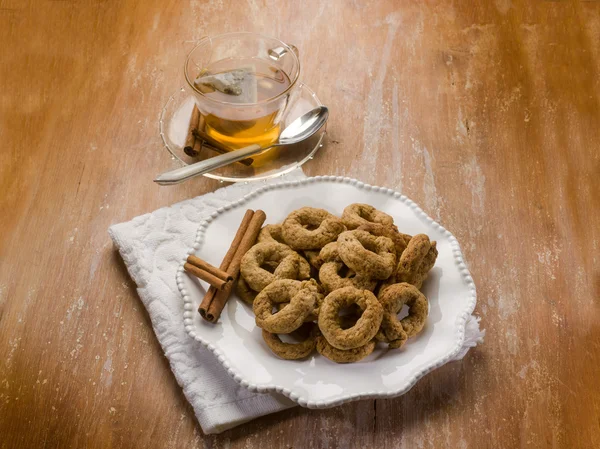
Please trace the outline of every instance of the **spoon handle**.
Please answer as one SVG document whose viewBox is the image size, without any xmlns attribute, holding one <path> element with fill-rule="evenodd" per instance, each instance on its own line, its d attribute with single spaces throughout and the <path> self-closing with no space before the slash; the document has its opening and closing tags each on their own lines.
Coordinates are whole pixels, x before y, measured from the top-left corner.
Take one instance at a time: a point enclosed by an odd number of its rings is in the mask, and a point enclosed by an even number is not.
<svg viewBox="0 0 600 449">
<path fill-rule="evenodd" d="M 272 147 L 262 148 L 259 144 L 255 144 L 240 149 L 231 151 L 227 153 L 214 157 L 180 168 L 158 175 L 153 181 L 161 185 L 171 185 L 180 183 L 198 175 L 206 173 L 218 168 L 244 159 L 248 157 L 262 152 Z"/>
</svg>

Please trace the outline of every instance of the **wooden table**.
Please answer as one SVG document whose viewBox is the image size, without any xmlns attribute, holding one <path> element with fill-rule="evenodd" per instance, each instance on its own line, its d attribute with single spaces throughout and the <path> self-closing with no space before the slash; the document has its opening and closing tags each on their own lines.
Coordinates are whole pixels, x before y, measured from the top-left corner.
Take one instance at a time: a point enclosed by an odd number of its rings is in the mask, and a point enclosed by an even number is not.
<svg viewBox="0 0 600 449">
<path fill-rule="evenodd" d="M 331 1 L 309 2 L 215 0 L 210 2 L 165 0 L 99 2 L 0 0 L 0 137 L 0 448 L 257 448 L 261 447 L 512 448 L 600 448 L 600 2 L 457 2 Z M 485 343 L 465 357 L 426 376 L 405 396 L 392 400 L 362 401 L 327 410 L 293 409 L 256 420 L 218 436 L 204 436 L 171 372 L 133 285 L 106 232 L 110 225 L 219 187 L 219 183 L 201 178 L 177 187 L 161 188 L 150 181 L 155 174 L 174 166 L 157 133 L 158 113 L 170 94 L 182 84 L 182 65 L 186 54 L 202 35 L 248 29 L 272 34 L 297 45 L 302 52 L 303 78 L 331 109 L 328 144 L 305 169 L 306 173 L 347 175 L 403 191 L 459 238 L 479 290 L 478 313 L 487 332 Z"/>
</svg>

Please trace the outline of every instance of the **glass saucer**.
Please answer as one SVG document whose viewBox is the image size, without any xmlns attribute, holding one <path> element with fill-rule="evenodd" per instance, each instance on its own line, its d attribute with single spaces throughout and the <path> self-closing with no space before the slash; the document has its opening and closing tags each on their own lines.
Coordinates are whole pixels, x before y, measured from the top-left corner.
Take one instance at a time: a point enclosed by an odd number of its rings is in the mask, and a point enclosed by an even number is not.
<svg viewBox="0 0 600 449">
<path fill-rule="evenodd" d="M 302 165 L 307 161 L 313 158 L 315 153 L 323 146 L 326 125 L 321 130 L 307 140 L 295 144 L 277 148 L 272 158 L 257 167 L 240 163 L 234 163 L 203 175 L 210 178 L 230 182 L 263 180 L 283 175 Z M 198 157 L 191 157 L 184 153 L 183 148 L 194 103 L 194 97 L 187 89 L 182 87 L 169 98 L 161 113 L 159 124 L 160 134 L 164 144 L 174 159 L 178 160 L 183 165 L 188 165 L 219 154 L 204 146 Z M 283 120 L 282 129 L 298 117 L 312 109 L 322 105 L 315 93 L 307 86 L 300 83 L 294 95 L 292 103 Z"/>
</svg>

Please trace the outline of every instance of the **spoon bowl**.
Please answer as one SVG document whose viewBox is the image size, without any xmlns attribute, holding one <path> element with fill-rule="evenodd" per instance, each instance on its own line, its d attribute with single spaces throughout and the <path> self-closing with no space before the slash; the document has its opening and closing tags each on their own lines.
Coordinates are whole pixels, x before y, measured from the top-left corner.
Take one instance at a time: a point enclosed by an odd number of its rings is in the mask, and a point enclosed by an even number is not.
<svg viewBox="0 0 600 449">
<path fill-rule="evenodd" d="M 321 106 L 310 111 L 299 117 L 286 127 L 280 135 L 278 141 L 277 145 L 285 145 L 294 144 L 309 138 L 317 132 L 326 122 L 328 118 L 328 108 L 324 106 Z"/>
</svg>

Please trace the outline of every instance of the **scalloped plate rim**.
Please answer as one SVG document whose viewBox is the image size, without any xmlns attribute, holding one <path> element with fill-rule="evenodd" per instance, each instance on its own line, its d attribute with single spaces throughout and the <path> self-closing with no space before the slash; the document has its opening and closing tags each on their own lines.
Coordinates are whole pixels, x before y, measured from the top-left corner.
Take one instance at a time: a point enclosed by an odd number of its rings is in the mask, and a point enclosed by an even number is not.
<svg viewBox="0 0 600 449">
<path fill-rule="evenodd" d="M 177 287 L 184 301 L 183 321 L 187 334 L 212 352 L 228 373 L 237 383 L 253 392 L 262 393 L 272 392 L 281 394 L 304 407 L 311 408 L 326 408 L 357 400 L 399 397 L 406 393 L 423 377 L 430 372 L 453 360 L 462 349 L 465 338 L 465 330 L 466 322 L 476 307 L 477 295 L 475 285 L 468 268 L 465 263 L 458 241 L 454 235 L 434 220 L 419 207 L 416 203 L 404 195 L 391 189 L 367 184 L 352 178 L 340 176 L 317 176 L 296 180 L 279 182 L 264 185 L 248 193 L 242 197 L 221 207 L 201 221 L 198 227 L 194 243 L 178 267 L 176 278 Z M 414 209 L 415 213 L 428 221 L 431 226 L 435 227 L 447 237 L 452 247 L 453 256 L 463 281 L 469 289 L 470 295 L 469 300 L 456 321 L 456 341 L 452 350 L 446 354 L 426 364 L 400 388 L 394 390 L 377 392 L 367 391 L 363 393 L 343 395 L 334 399 L 329 399 L 317 401 L 304 397 L 284 387 L 276 385 L 256 385 L 244 379 L 243 374 L 239 373 L 233 369 L 225 354 L 221 350 L 211 343 L 202 339 L 201 335 L 195 332 L 192 319 L 194 308 L 192 300 L 185 290 L 182 278 L 183 266 L 188 255 L 192 254 L 200 248 L 199 241 L 211 222 L 224 212 L 244 204 L 249 200 L 266 191 L 316 182 L 336 182 L 352 184 L 356 187 L 377 192 L 384 192 Z"/>
</svg>

